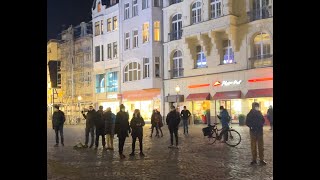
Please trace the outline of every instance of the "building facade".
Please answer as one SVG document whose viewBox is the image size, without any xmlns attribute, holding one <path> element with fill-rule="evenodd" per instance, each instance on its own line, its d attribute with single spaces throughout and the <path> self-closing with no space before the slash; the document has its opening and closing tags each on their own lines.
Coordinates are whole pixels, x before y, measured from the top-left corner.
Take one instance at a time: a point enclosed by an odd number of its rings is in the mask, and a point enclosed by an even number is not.
<svg viewBox="0 0 320 180">
<path fill-rule="evenodd" d="M 169 113 L 169 106 L 176 105 L 181 108 L 185 105 L 193 115 L 190 123 L 205 122 L 205 115 L 210 111 L 211 123 L 217 121 L 216 115 L 219 111 L 220 104 L 228 110 L 234 121 L 237 121 L 238 114 L 247 114 L 251 108 L 252 101 L 260 102 L 262 114 L 266 114 L 268 106 L 273 104 L 273 33 L 272 0 L 247 0 L 243 1 L 233 0 L 164 0 L 163 16 L 164 52 L 164 114 Z M 181 89 L 178 92 L 175 90 L 177 86 Z"/>
<path fill-rule="evenodd" d="M 93 40 L 93 44 L 94 52 L 93 50 L 94 64 L 94 75 L 95 79 L 94 102 L 97 109 L 101 104 L 106 110 L 107 106 L 111 108 L 113 112 L 119 111 L 119 107 L 121 99 L 117 96 L 120 94 L 120 72 L 119 49 L 119 7 L 118 0 L 104 1 L 98 0 L 94 0 L 92 8 L 92 24 L 94 28 Z"/>
<path fill-rule="evenodd" d="M 120 0 L 119 5 L 120 37 L 120 63 L 121 73 L 120 77 L 121 83 L 121 94 L 122 102 L 126 107 L 131 117 L 133 113 L 134 109 L 140 109 L 142 117 L 147 121 L 150 120 L 153 109 L 157 109 L 162 112 L 163 108 L 161 104 L 161 99 L 163 96 L 163 84 L 162 80 L 163 74 L 162 70 L 163 62 L 163 50 L 162 41 L 163 37 L 162 30 L 162 0 Z"/>
<path fill-rule="evenodd" d="M 60 54 L 59 55 L 59 59 L 61 62 L 61 102 L 60 102 L 62 110 L 64 111 L 67 119 L 67 123 L 74 123 L 77 118 L 82 118 L 81 111 L 84 107 L 85 108 L 93 103 L 93 89 L 94 91 L 92 76 L 93 69 L 92 50 L 92 29 L 91 22 L 87 23 L 83 22 L 79 25 L 74 27 L 72 26 L 62 32 L 59 36 L 59 42 L 58 46 Z"/>
</svg>

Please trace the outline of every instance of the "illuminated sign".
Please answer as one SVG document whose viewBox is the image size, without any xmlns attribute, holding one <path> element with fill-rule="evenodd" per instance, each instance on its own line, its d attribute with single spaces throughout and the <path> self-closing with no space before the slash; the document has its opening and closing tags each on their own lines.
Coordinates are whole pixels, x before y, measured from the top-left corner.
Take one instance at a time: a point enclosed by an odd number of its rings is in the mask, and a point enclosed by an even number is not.
<svg viewBox="0 0 320 180">
<path fill-rule="evenodd" d="M 253 79 L 249 79 L 248 82 L 257 82 L 266 81 L 273 80 L 273 78 L 271 77 L 269 78 L 261 78 Z"/>
<path fill-rule="evenodd" d="M 111 99 L 116 99 L 118 97 L 117 94 L 111 94 L 106 96 L 108 97 L 106 98 Z"/>
<path fill-rule="evenodd" d="M 216 81 L 213 85 L 214 86 L 221 86 L 219 85 L 223 86 L 236 85 L 240 85 L 242 81 L 243 80 L 236 80 L 232 81 L 222 81 L 222 84 L 220 81 Z"/>
<path fill-rule="evenodd" d="M 189 88 L 196 88 L 203 87 L 210 86 L 210 84 L 199 84 L 195 85 L 191 85 L 187 87 Z"/>
</svg>

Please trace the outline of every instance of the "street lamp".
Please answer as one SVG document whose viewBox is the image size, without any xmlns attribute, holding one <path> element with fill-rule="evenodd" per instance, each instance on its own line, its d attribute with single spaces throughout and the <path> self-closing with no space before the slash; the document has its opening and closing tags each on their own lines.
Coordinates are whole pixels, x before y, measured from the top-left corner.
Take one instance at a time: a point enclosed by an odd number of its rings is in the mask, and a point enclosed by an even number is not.
<svg viewBox="0 0 320 180">
<path fill-rule="evenodd" d="M 180 88 L 178 84 L 175 89 L 175 90 L 177 94 L 176 96 L 177 108 L 179 107 L 179 100 L 178 96 L 180 91 Z"/>
</svg>

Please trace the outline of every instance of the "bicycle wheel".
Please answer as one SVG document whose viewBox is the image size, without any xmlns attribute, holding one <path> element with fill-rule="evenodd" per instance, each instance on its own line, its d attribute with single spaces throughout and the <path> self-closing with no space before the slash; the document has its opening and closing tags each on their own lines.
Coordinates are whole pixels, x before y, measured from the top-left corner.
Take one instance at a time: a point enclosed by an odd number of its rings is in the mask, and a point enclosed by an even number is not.
<svg viewBox="0 0 320 180">
<path fill-rule="evenodd" d="M 236 130 L 232 129 L 231 129 L 227 131 L 228 135 L 228 140 L 226 142 L 227 145 L 234 147 L 238 145 L 238 143 L 239 145 L 241 141 L 241 137 L 240 135 Z"/>
<path fill-rule="evenodd" d="M 217 133 L 213 130 L 212 130 L 210 135 L 208 135 L 207 140 L 208 144 L 212 144 L 215 143 L 217 135 Z"/>
</svg>

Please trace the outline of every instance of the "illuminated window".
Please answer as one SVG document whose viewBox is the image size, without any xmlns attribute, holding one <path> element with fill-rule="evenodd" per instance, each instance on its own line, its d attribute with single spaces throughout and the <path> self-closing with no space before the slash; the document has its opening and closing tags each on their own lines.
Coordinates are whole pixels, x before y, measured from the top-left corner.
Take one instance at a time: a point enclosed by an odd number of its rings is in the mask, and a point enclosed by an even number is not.
<svg viewBox="0 0 320 180">
<path fill-rule="evenodd" d="M 149 42 L 149 23 L 147 22 L 143 24 L 143 43 Z"/>
<path fill-rule="evenodd" d="M 101 35 L 100 34 L 100 25 L 99 21 L 97 22 L 95 22 L 95 36 Z"/>
<path fill-rule="evenodd" d="M 198 46 L 196 47 L 197 53 L 196 68 L 202 68 L 207 67 L 207 61 L 202 48 L 201 46 Z"/>
<path fill-rule="evenodd" d="M 130 47 L 130 33 L 128 32 L 126 33 L 125 34 L 125 50 L 129 49 Z"/>
<path fill-rule="evenodd" d="M 110 32 L 111 30 L 111 18 L 108 18 L 107 21 L 107 32 Z"/>
<path fill-rule="evenodd" d="M 176 14 L 176 15 L 172 17 L 172 23 L 171 30 L 172 30 L 170 34 L 170 40 L 174 40 L 181 39 L 182 33 L 182 15 L 180 14 Z"/>
<path fill-rule="evenodd" d="M 201 2 L 195 2 L 192 6 L 192 24 L 198 23 L 201 22 Z"/>
<path fill-rule="evenodd" d="M 223 43 L 223 60 L 222 64 L 227 64 L 234 63 L 234 53 L 232 49 L 231 42 L 230 40 L 224 40 Z"/>
<path fill-rule="evenodd" d="M 160 21 L 155 21 L 154 24 L 154 41 L 160 41 Z"/>
<path fill-rule="evenodd" d="M 117 42 L 113 42 L 113 57 L 116 58 L 117 58 Z"/>
<path fill-rule="evenodd" d="M 217 18 L 221 16 L 221 0 L 211 0 L 210 6 L 211 8 L 211 17 L 212 19 Z"/>
<path fill-rule="evenodd" d="M 97 74 L 96 77 L 96 93 L 101 93 L 105 92 L 105 74 Z"/>
<path fill-rule="evenodd" d="M 147 9 L 145 8 L 149 8 L 149 2 L 148 1 L 150 0 L 142 0 L 142 10 Z"/>
<path fill-rule="evenodd" d="M 140 68 L 141 68 L 139 63 L 135 62 L 133 62 L 129 63 L 125 68 L 124 73 L 124 82 L 139 80 L 141 79 Z"/>
<path fill-rule="evenodd" d="M 138 30 L 134 30 L 133 33 L 133 48 L 139 47 L 138 46 Z"/>
<path fill-rule="evenodd" d="M 98 6 L 98 12 L 102 11 L 101 10 L 101 3 L 99 1 Z"/>
<path fill-rule="evenodd" d="M 124 9 L 125 7 L 125 12 L 124 19 L 128 19 L 129 17 L 129 3 L 126 3 Z"/>
<path fill-rule="evenodd" d="M 107 46 L 107 58 L 110 59 L 112 58 L 111 45 L 111 44 L 110 42 Z"/>
<path fill-rule="evenodd" d="M 150 69 L 149 58 L 143 58 L 144 72 L 144 76 L 142 77 L 146 78 L 150 77 Z"/>
<path fill-rule="evenodd" d="M 114 16 L 113 19 L 113 30 L 117 30 L 118 26 L 117 16 Z"/>
<path fill-rule="evenodd" d="M 118 90 L 118 81 L 117 72 L 109 72 L 107 75 L 107 92 L 117 92 Z"/>
<path fill-rule="evenodd" d="M 133 0 L 133 5 L 132 9 L 133 13 L 133 17 L 138 15 L 138 5 L 137 0 Z"/>
<path fill-rule="evenodd" d="M 182 60 L 182 55 L 181 51 L 178 50 L 174 52 L 173 59 L 173 65 L 172 74 L 173 72 L 172 76 L 175 77 L 179 77 L 183 76 Z"/>
<path fill-rule="evenodd" d="M 101 34 L 103 34 L 103 30 L 104 28 L 103 24 L 103 20 L 101 20 Z"/>
<path fill-rule="evenodd" d="M 254 41 L 254 57 L 258 57 L 259 58 L 263 57 L 267 55 L 270 55 L 270 50 L 271 44 L 270 35 L 266 33 L 260 32 L 259 34 L 255 36 Z"/>
<path fill-rule="evenodd" d="M 154 64 L 155 68 L 154 66 L 155 71 L 154 74 L 155 72 L 155 77 L 158 78 L 162 77 L 160 75 L 160 57 L 155 57 L 154 60 Z"/>
</svg>

